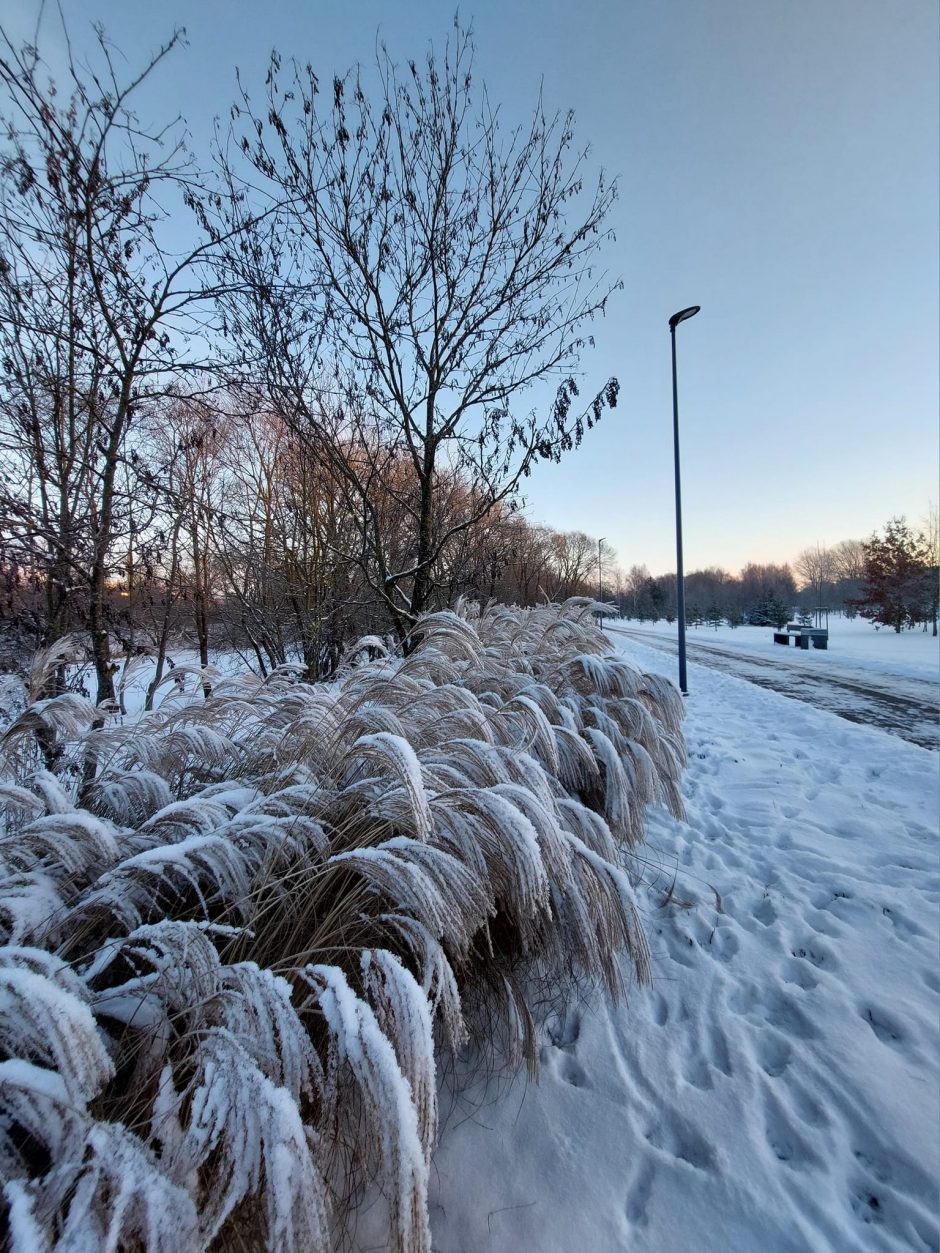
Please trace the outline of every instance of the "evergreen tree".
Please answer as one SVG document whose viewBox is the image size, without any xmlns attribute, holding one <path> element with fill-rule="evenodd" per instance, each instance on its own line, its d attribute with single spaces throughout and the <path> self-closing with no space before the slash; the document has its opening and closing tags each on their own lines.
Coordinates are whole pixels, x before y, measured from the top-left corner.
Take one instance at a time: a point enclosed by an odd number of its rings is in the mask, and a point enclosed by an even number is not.
<svg viewBox="0 0 940 1253">
<path fill-rule="evenodd" d="M 665 596 L 661 587 L 651 578 L 647 580 L 646 592 L 650 608 L 650 613 L 652 620 L 658 621 L 663 614 L 665 605 Z"/>
<path fill-rule="evenodd" d="M 786 624 L 789 614 L 789 609 L 780 598 L 775 590 L 771 588 L 764 588 L 757 600 L 747 614 L 748 621 L 751 625 L 770 626 L 780 629 Z"/>
<path fill-rule="evenodd" d="M 864 582 L 857 602 L 861 615 L 879 624 L 891 626 L 899 634 L 903 627 L 927 620 L 933 609 L 935 593 L 925 540 L 911 531 L 904 518 L 892 518 L 886 525 L 883 538 L 875 534 L 864 544 L 865 562 Z"/>
</svg>

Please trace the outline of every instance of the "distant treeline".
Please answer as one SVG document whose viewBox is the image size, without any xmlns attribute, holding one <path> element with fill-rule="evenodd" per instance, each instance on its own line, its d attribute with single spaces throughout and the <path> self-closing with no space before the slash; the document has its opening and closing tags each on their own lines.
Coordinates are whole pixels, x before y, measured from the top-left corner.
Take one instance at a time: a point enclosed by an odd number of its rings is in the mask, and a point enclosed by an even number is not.
<svg viewBox="0 0 940 1253">
<path fill-rule="evenodd" d="M 831 547 L 819 545 L 803 550 L 791 564 L 747 564 L 736 577 L 717 567 L 689 572 L 685 579 L 686 619 L 691 625 L 782 625 L 789 617 L 810 615 L 820 607 L 852 618 L 859 615 L 895 629 L 929 624 L 937 634 L 938 598 L 938 532 L 936 511 L 930 510 L 921 530 L 913 531 L 903 518 L 890 519 L 882 534 L 875 533 L 868 540 L 845 540 Z M 612 597 L 622 615 L 640 620 L 676 619 L 676 582 L 674 573 L 652 577 L 645 566 L 634 566 L 624 575 L 619 575 Z"/>
</svg>

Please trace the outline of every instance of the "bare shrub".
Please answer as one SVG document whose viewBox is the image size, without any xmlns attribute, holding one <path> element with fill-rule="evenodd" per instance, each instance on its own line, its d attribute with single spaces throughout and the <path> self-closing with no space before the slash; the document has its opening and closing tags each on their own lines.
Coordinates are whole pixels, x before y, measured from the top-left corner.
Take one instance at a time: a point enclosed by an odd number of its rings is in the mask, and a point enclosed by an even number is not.
<svg viewBox="0 0 940 1253">
<path fill-rule="evenodd" d="M 371 643 L 352 649 L 333 684 L 309 686 L 288 667 L 267 677 L 213 675 L 209 697 L 201 675 L 138 722 L 91 726 L 87 711 L 57 698 L 25 710 L 5 731 L 5 817 L 0 842 L 0 1158 L 12 1247 L 75 1248 L 80 1237 L 103 1247 L 323 1247 L 342 1240 L 344 1214 L 365 1179 L 375 1180 L 387 1200 L 392 1248 L 430 1249 L 425 1191 L 437 1127 L 436 1053 L 458 1050 L 469 1038 L 511 1062 L 537 1063 L 534 1016 L 553 993 L 598 981 L 618 996 L 626 968 L 647 979 L 649 956 L 634 893 L 645 806 L 658 801 L 680 813 L 681 701 L 671 684 L 633 669 L 587 621 L 584 601 L 526 611 L 467 606 L 422 618 L 412 653 L 355 664 Z M 30 736 L 56 739 L 61 773 L 28 773 Z M 67 763 L 95 761 L 93 782 Z"/>
</svg>

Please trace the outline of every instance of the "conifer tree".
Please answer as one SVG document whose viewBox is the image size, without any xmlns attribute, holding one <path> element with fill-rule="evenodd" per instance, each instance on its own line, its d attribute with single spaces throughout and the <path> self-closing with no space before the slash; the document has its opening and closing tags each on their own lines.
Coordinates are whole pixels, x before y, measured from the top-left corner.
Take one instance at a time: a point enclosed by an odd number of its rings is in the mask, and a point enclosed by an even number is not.
<svg viewBox="0 0 940 1253">
<path fill-rule="evenodd" d="M 896 517 L 887 522 L 883 536 L 874 535 L 864 544 L 865 562 L 864 584 L 858 601 L 860 613 L 876 623 L 892 626 L 897 634 L 905 627 L 928 620 L 935 598 L 926 541 L 911 530 L 903 517 Z"/>
</svg>

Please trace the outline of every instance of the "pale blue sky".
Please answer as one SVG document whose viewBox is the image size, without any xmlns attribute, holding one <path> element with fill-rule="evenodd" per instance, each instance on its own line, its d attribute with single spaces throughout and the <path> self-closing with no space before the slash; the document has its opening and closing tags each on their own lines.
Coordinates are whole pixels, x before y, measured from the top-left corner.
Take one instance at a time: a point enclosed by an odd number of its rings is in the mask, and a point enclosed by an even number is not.
<svg viewBox="0 0 940 1253">
<path fill-rule="evenodd" d="M 668 315 L 689 304 L 702 304 L 702 314 L 678 329 L 686 568 L 715 563 L 735 571 L 748 560 L 784 560 L 809 544 L 863 536 L 898 512 L 916 522 L 938 495 L 938 182 L 938 12 L 935 0 L 588 0 L 580 4 L 479 0 L 460 9 L 477 34 L 477 73 L 509 119 L 526 117 L 542 80 L 547 104 L 576 110 L 578 138 L 591 143 L 596 161 L 621 180 L 607 267 L 625 281 L 584 362 L 586 392 L 614 373 L 622 381 L 621 402 L 567 462 L 538 471 L 527 492 L 533 519 L 608 537 L 624 565 L 645 561 L 655 573 L 675 568 Z M 187 116 L 196 148 L 205 148 L 213 113 L 225 113 L 233 97 L 234 65 L 260 89 L 270 47 L 312 62 L 322 79 L 372 57 L 377 29 L 400 59 L 421 55 L 429 39 L 444 41 L 453 10 L 437 0 L 240 4 L 218 0 L 61 0 L 72 28 L 99 19 L 134 66 L 178 25 L 185 25 L 190 45 L 160 70 L 157 100 Z M 37 8 L 27 0 L 0 0 L 0 15 L 10 31 L 27 34 Z"/>
</svg>

